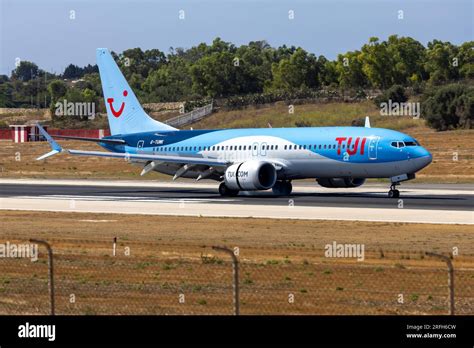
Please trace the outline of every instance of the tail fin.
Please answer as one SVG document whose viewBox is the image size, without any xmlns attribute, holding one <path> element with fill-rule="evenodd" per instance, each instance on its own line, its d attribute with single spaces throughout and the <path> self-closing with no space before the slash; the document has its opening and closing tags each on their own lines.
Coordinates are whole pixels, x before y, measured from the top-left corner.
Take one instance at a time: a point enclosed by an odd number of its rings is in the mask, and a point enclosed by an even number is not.
<svg viewBox="0 0 474 348">
<path fill-rule="evenodd" d="M 119 134 L 126 134 L 152 131 L 173 130 L 177 129 L 155 120 L 145 113 L 138 100 L 114 60 L 112 56 L 106 48 L 99 48 L 96 52 L 97 64 L 98 64 L 110 130 L 112 135 Z"/>
</svg>

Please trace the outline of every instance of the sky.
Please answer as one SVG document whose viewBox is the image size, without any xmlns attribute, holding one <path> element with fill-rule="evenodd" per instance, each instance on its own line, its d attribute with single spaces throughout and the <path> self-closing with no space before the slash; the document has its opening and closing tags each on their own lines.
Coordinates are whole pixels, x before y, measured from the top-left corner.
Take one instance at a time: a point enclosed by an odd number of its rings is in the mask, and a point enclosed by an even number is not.
<svg viewBox="0 0 474 348">
<path fill-rule="evenodd" d="M 106 47 L 117 52 L 136 47 L 144 49 L 158 48 L 168 54 L 170 46 L 188 48 L 203 42 L 210 43 L 217 37 L 237 45 L 246 44 L 250 41 L 265 40 L 275 47 L 285 44 L 304 47 L 307 51 L 333 59 L 340 53 L 360 48 L 373 35 L 383 40 L 393 34 L 412 37 L 424 44 L 434 39 L 460 44 L 473 39 L 474 15 L 473 0 L 280 0 L 56 0 L 0 0 L 0 74 L 10 75 L 17 59 L 33 61 L 43 70 L 60 73 L 71 63 L 81 66 L 95 63 L 95 48 Z M 291 10 L 294 15 L 293 19 L 289 19 Z"/>
</svg>

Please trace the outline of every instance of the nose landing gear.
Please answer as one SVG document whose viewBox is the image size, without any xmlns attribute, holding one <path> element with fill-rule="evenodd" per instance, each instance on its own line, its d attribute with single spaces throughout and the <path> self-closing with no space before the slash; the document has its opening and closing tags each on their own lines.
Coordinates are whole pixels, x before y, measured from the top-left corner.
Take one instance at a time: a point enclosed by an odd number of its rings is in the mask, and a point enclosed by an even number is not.
<svg viewBox="0 0 474 348">
<path fill-rule="evenodd" d="M 400 194 L 399 190 L 396 189 L 396 186 L 401 184 L 397 182 L 393 183 L 392 183 L 390 187 L 390 191 L 388 193 L 388 197 L 391 198 L 399 198 Z"/>
</svg>

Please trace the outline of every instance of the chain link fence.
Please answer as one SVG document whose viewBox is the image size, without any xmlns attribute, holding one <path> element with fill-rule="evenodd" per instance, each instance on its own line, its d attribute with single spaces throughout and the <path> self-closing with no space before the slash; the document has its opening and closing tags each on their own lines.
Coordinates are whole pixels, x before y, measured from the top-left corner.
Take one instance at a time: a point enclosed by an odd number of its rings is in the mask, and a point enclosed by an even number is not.
<svg viewBox="0 0 474 348">
<path fill-rule="evenodd" d="M 51 314 L 80 315 L 129 314 L 266 314 L 270 315 L 289 314 L 451 314 L 449 279 L 452 285 L 455 314 L 474 314 L 474 254 L 447 258 L 452 262 L 454 270 L 450 279 L 446 262 L 435 255 L 428 255 L 424 252 L 365 250 L 363 262 L 353 258 L 325 258 L 325 252 L 312 247 L 238 248 L 225 249 L 218 247 L 182 244 L 178 245 L 127 240 L 119 240 L 114 248 L 112 240 L 104 241 L 55 239 L 48 241 L 52 248 L 54 292 L 50 293 L 50 285 L 48 253 L 44 245 L 39 245 L 39 255 L 36 261 L 22 257 L 4 257 L 0 259 L 0 314 Z M 8 240 L 9 245 L 31 243 L 24 240 Z"/>
</svg>

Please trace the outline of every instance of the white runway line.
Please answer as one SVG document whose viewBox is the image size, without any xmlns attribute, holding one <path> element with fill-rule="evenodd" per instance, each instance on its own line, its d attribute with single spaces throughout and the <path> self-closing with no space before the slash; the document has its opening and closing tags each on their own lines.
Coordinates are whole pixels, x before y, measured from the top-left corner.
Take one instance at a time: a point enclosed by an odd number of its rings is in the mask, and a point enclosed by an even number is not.
<svg viewBox="0 0 474 348">
<path fill-rule="evenodd" d="M 77 212 L 100 213 L 156 215 L 187 216 L 218 217 L 227 217 L 287 219 L 332 220 L 357 221 L 389 222 L 427 223 L 444 224 L 463 224 L 470 225 L 474 224 L 474 211 L 435 210 L 387 208 L 324 207 L 260 205 L 226 204 L 219 205 L 208 203 L 184 202 L 178 199 L 174 202 L 108 201 L 72 199 L 62 199 L 58 198 L 46 200 L 39 198 L 0 198 L 0 210 L 24 210 L 62 212 Z"/>
</svg>

